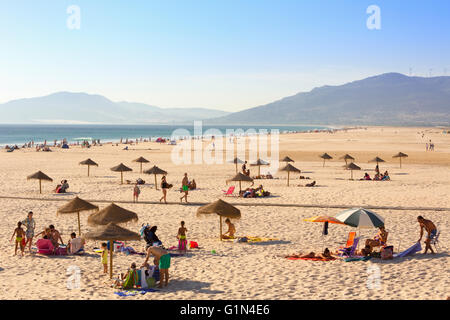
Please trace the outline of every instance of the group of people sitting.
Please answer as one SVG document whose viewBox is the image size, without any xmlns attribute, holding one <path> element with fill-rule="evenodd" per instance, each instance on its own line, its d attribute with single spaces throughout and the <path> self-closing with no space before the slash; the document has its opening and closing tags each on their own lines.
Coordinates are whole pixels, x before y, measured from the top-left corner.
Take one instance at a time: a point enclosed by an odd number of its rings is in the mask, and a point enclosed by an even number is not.
<svg viewBox="0 0 450 320">
<path fill-rule="evenodd" d="M 57 193 L 66 193 L 68 188 L 69 188 L 69 184 L 68 184 L 67 180 L 62 180 L 61 183 L 56 186 L 55 191 Z"/>
<path fill-rule="evenodd" d="M 39 253 L 50 254 L 83 254 L 84 252 L 85 239 L 77 236 L 75 232 L 72 232 L 70 236 L 71 237 L 66 246 L 64 243 L 60 233 L 57 229 L 55 229 L 54 225 L 50 225 L 49 227 L 44 229 L 41 233 L 37 234 L 36 237 L 42 235 L 42 238 L 37 240 L 36 245 Z"/>
<path fill-rule="evenodd" d="M 367 172 L 365 174 L 363 178 L 359 180 L 365 180 L 382 181 L 390 181 L 390 177 L 388 171 L 385 171 L 384 174 L 377 172 L 374 177 L 373 180 Z"/>
<path fill-rule="evenodd" d="M 260 187 L 254 188 L 248 188 L 244 190 L 240 191 L 240 192 L 239 196 L 245 198 L 265 197 L 270 196 L 270 192 L 264 190 L 262 185 L 258 186 Z"/>
<path fill-rule="evenodd" d="M 258 175 L 253 177 L 253 179 L 274 179 L 274 178 L 270 172 L 269 172 L 265 175 Z"/>
</svg>

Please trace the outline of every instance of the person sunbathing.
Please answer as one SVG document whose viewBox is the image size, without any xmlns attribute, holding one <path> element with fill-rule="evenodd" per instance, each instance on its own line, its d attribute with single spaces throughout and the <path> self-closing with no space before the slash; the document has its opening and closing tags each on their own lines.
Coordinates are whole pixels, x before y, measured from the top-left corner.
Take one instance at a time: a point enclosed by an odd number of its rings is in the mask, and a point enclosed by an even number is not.
<svg viewBox="0 0 450 320">
<path fill-rule="evenodd" d="M 230 220 L 228 217 L 225 221 L 225 222 L 228 226 L 228 231 L 226 232 L 222 235 L 222 239 L 234 239 L 234 236 L 236 232 L 236 229 L 233 223 L 232 224 Z"/>
<path fill-rule="evenodd" d="M 365 245 L 370 247 L 370 252 L 372 252 L 373 248 L 376 247 L 380 247 L 386 245 L 387 241 L 388 233 L 385 228 L 384 226 L 380 226 L 379 229 L 379 231 L 376 236 L 372 239 L 367 239 Z"/>
<path fill-rule="evenodd" d="M 287 256 L 286 258 L 292 257 L 292 258 L 311 259 L 316 259 L 331 260 L 335 260 L 336 258 L 332 256 L 332 255 L 328 248 L 325 248 L 324 252 L 320 254 L 317 255 L 313 252 L 308 253 L 310 254 L 300 255 L 295 255 Z"/>
</svg>

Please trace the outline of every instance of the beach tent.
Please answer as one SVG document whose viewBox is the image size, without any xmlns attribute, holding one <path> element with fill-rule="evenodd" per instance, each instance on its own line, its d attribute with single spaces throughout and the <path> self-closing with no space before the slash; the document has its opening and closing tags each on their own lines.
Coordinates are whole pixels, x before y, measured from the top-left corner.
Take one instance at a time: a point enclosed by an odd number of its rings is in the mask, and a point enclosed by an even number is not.
<svg viewBox="0 0 450 320">
<path fill-rule="evenodd" d="M 326 153 L 323 154 L 319 156 L 319 157 L 323 159 L 323 167 L 325 167 L 325 162 L 326 160 L 330 160 L 334 158 L 333 157 Z"/>
<path fill-rule="evenodd" d="M 149 161 L 141 156 L 142 157 L 136 158 L 138 159 L 133 160 L 133 162 L 137 162 L 140 163 L 140 173 L 142 173 L 142 165 L 143 163 L 147 163 L 151 162 Z"/>
<path fill-rule="evenodd" d="M 345 154 L 345 155 L 340 158 L 340 159 L 344 159 L 345 163 L 346 167 L 348 163 L 347 161 L 349 160 L 353 162 L 355 159 L 355 158 L 348 154 Z"/>
<path fill-rule="evenodd" d="M 117 240 L 125 241 L 140 240 L 140 235 L 127 229 L 120 227 L 113 223 L 108 223 L 110 224 L 105 225 L 94 231 L 86 233 L 85 236 L 86 239 L 96 240 L 100 240 L 109 241 L 110 269 L 110 279 L 112 279 L 113 269 L 113 250 L 114 244 L 113 246 L 114 241 L 119 241 Z"/>
<path fill-rule="evenodd" d="M 81 234 L 80 213 L 84 211 L 99 210 L 99 207 L 78 197 L 76 197 L 57 210 L 57 215 L 62 214 L 66 214 L 77 213 L 78 219 L 78 231 L 79 231 L 78 235 L 80 236 Z"/>
<path fill-rule="evenodd" d="M 333 217 L 347 225 L 358 228 L 377 228 L 384 225 L 384 218 L 380 216 L 374 212 L 370 210 L 361 208 L 351 208 L 353 209 L 348 209 L 341 212 Z"/>
<path fill-rule="evenodd" d="M 254 163 L 250 165 L 253 166 L 258 166 L 258 176 L 260 176 L 260 167 L 263 166 L 267 166 L 271 164 L 265 161 L 260 159 L 259 159 Z"/>
<path fill-rule="evenodd" d="M 241 184 L 242 181 L 247 182 L 252 182 L 252 186 L 253 184 L 253 179 L 250 177 L 239 172 L 232 178 L 228 180 L 227 181 L 227 182 L 232 181 L 238 181 L 239 183 L 240 192 L 242 191 Z"/>
<path fill-rule="evenodd" d="M 158 190 L 157 185 L 157 180 L 156 175 L 167 175 L 167 172 L 163 170 L 156 166 L 153 166 L 152 168 L 145 171 L 143 172 L 146 174 L 153 174 L 155 179 L 155 186 L 156 190 Z"/>
<path fill-rule="evenodd" d="M 238 164 L 243 164 L 244 162 L 244 161 L 236 157 L 235 159 L 234 157 L 234 159 L 230 161 L 230 163 L 234 163 L 235 164 L 236 172 L 237 175 L 238 171 Z"/>
<path fill-rule="evenodd" d="M 345 166 L 347 168 L 345 169 L 351 170 L 351 180 L 353 180 L 353 170 L 361 170 L 361 168 L 353 163 L 352 161 L 351 163 Z"/>
<path fill-rule="evenodd" d="M 112 202 L 110 205 L 95 213 L 91 214 L 88 218 L 88 223 L 91 225 L 106 225 L 109 223 L 113 223 L 117 224 L 124 223 L 131 221 L 137 221 L 138 217 L 136 213 L 118 206 Z"/>
<path fill-rule="evenodd" d="M 116 166 L 111 168 L 111 171 L 118 172 L 122 173 L 121 174 L 121 184 L 123 184 L 123 172 L 126 171 L 132 171 L 132 169 L 126 166 L 122 163 L 120 163 L 120 164 Z"/>
<path fill-rule="evenodd" d="M 408 157 L 408 155 L 401 152 L 399 152 L 399 153 L 393 156 L 393 158 L 399 158 L 400 168 L 402 168 L 402 158 L 404 158 Z"/>
<path fill-rule="evenodd" d="M 88 168 L 88 174 L 87 174 L 89 178 L 90 172 L 90 166 L 97 166 L 98 168 L 98 164 L 89 158 L 85 160 L 80 162 L 79 165 L 86 165 Z"/>
<path fill-rule="evenodd" d="M 220 229 L 220 240 L 222 240 L 222 217 L 233 219 L 240 219 L 241 215 L 240 210 L 226 202 L 220 199 L 205 206 L 200 207 L 197 211 L 197 216 L 212 214 L 216 214 L 219 215 Z"/>
<path fill-rule="evenodd" d="M 290 172 L 295 172 L 299 173 L 302 171 L 300 170 L 288 163 L 284 168 L 280 169 L 280 171 L 287 171 L 287 186 L 289 186 L 289 182 Z"/>
<path fill-rule="evenodd" d="M 48 181 L 52 182 L 54 180 L 41 171 L 39 171 L 33 174 L 28 176 L 27 179 L 28 180 L 32 179 L 39 180 L 39 192 L 42 193 L 41 181 L 44 180 L 44 181 Z"/>
</svg>

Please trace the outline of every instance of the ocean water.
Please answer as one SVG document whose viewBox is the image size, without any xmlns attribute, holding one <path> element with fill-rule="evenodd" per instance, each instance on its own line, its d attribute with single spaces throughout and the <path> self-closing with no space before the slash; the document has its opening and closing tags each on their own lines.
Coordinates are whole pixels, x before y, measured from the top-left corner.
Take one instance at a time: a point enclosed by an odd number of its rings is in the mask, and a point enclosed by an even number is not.
<svg viewBox="0 0 450 320">
<path fill-rule="evenodd" d="M 37 143 L 41 143 L 47 140 L 48 144 L 52 145 L 54 140 L 60 141 L 65 138 L 70 142 L 74 142 L 78 138 L 87 138 L 100 139 L 101 142 L 119 141 L 121 138 L 126 139 L 133 139 L 140 138 L 147 139 L 160 137 L 167 138 L 174 136 L 184 136 L 183 129 L 194 137 L 194 126 L 193 125 L 32 125 L 0 124 L 0 147 L 9 144 L 16 144 L 20 146 L 30 141 Z M 278 129 L 280 133 L 290 131 L 306 131 L 318 129 L 327 129 L 327 127 L 319 126 L 280 126 L 267 125 L 245 126 L 237 126 L 220 125 L 216 126 L 203 126 L 201 131 L 204 135 L 208 129 L 217 129 L 225 136 L 228 130 L 236 130 L 240 129 L 246 132 L 251 132 L 247 130 L 253 129 L 257 132 L 264 129 L 268 131 Z M 221 134 L 215 134 L 217 137 Z"/>
</svg>

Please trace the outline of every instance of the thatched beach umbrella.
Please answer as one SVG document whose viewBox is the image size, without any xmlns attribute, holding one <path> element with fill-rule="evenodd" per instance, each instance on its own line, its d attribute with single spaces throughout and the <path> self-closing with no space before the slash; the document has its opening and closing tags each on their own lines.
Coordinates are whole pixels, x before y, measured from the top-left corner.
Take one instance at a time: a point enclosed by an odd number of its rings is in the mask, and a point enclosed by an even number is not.
<svg viewBox="0 0 450 320">
<path fill-rule="evenodd" d="M 250 177 L 239 172 L 232 178 L 226 181 L 238 181 L 239 183 L 240 192 L 242 191 L 241 184 L 242 181 L 247 182 L 252 182 L 252 186 L 253 184 L 253 179 Z"/>
<path fill-rule="evenodd" d="M 90 170 L 90 166 L 97 166 L 98 168 L 98 164 L 89 158 L 85 160 L 80 162 L 79 165 L 87 165 L 88 169 L 88 174 L 87 174 L 89 178 Z"/>
<path fill-rule="evenodd" d="M 236 173 L 238 173 L 238 164 L 243 164 L 244 162 L 244 161 L 236 157 L 235 159 L 234 157 L 234 159 L 230 161 L 230 163 L 234 163 L 236 168 Z"/>
<path fill-rule="evenodd" d="M 258 176 L 260 176 L 260 167 L 263 166 L 267 166 L 271 164 L 265 161 L 260 159 L 259 159 L 254 163 L 250 165 L 253 166 L 258 166 Z"/>
<path fill-rule="evenodd" d="M 290 172 L 296 172 L 300 173 L 302 171 L 300 170 L 288 163 L 284 168 L 280 169 L 280 171 L 287 171 L 288 175 L 287 180 L 287 186 L 289 186 L 289 182 Z"/>
<path fill-rule="evenodd" d="M 39 171 L 33 174 L 28 176 L 27 179 L 28 180 L 32 179 L 39 180 L 39 190 L 41 194 L 42 192 L 41 181 L 43 180 L 50 181 L 50 182 L 54 180 L 41 171 Z"/>
<path fill-rule="evenodd" d="M 349 164 L 345 167 L 349 170 L 351 170 L 351 180 L 353 180 L 353 170 L 361 170 L 361 168 L 352 162 L 352 163 Z"/>
<path fill-rule="evenodd" d="M 118 206 L 112 202 L 110 205 L 95 213 L 91 214 L 88 218 L 88 223 L 91 225 L 106 225 L 109 223 L 113 223 L 117 224 L 121 223 L 125 223 L 133 220 L 135 221 L 139 220 L 137 214 L 131 211 Z"/>
<path fill-rule="evenodd" d="M 382 159 L 377 156 L 378 157 L 376 157 L 368 162 L 376 162 L 378 166 L 380 162 L 381 163 L 386 161 Z"/>
<path fill-rule="evenodd" d="M 345 165 L 349 164 L 346 162 L 349 160 L 353 162 L 355 159 L 355 158 L 348 154 L 343 155 L 345 156 L 340 157 L 340 159 L 344 159 L 345 161 Z"/>
<path fill-rule="evenodd" d="M 85 236 L 86 239 L 97 240 L 102 240 L 109 241 L 110 259 L 110 278 L 112 278 L 113 268 L 113 245 L 114 241 L 118 240 L 125 241 L 140 240 L 140 235 L 127 229 L 120 227 L 113 223 L 109 223 L 108 225 L 100 227 L 100 228 L 94 231 L 86 233 Z"/>
<path fill-rule="evenodd" d="M 111 171 L 118 172 L 122 173 L 121 174 L 121 184 L 123 184 L 123 172 L 128 171 L 132 171 L 132 169 L 126 166 L 122 163 L 120 163 L 120 164 L 116 166 L 111 168 Z"/>
<path fill-rule="evenodd" d="M 233 219 L 240 219 L 241 215 L 240 210 L 235 207 L 224 201 L 219 199 L 219 200 L 204 206 L 200 207 L 197 211 L 197 216 L 208 214 L 215 214 L 219 215 L 220 219 L 220 238 L 222 241 L 222 217 Z"/>
<path fill-rule="evenodd" d="M 153 174 L 155 179 L 155 186 L 156 190 L 158 190 L 157 185 L 157 180 L 156 175 L 167 175 L 167 172 L 163 170 L 156 166 L 153 166 L 152 168 L 145 171 L 143 172 L 146 174 Z"/>
<path fill-rule="evenodd" d="M 334 158 L 333 157 L 326 153 L 323 154 L 319 156 L 319 157 L 323 159 L 323 167 L 325 166 L 325 162 L 326 160 L 330 160 Z"/>
<path fill-rule="evenodd" d="M 60 214 L 64 214 L 77 213 L 78 219 L 78 227 L 79 235 L 81 235 L 80 216 L 80 212 L 85 211 L 96 210 L 100 209 L 97 206 L 77 197 L 76 197 L 57 210 L 57 215 Z"/>
<path fill-rule="evenodd" d="M 141 156 L 142 157 L 136 158 L 138 159 L 133 160 L 133 162 L 137 162 L 140 163 L 140 173 L 142 173 L 142 165 L 143 163 L 147 163 L 151 162 L 149 161 Z"/>
<path fill-rule="evenodd" d="M 285 157 L 281 160 L 279 161 L 284 162 L 286 162 L 286 164 L 289 162 L 296 162 L 289 157 L 287 156 Z"/>
<path fill-rule="evenodd" d="M 402 158 L 404 158 L 408 157 L 408 155 L 401 152 L 399 152 L 399 153 L 393 156 L 393 158 L 399 158 L 400 166 L 401 169 L 402 167 Z"/>
</svg>

